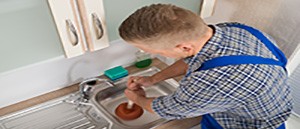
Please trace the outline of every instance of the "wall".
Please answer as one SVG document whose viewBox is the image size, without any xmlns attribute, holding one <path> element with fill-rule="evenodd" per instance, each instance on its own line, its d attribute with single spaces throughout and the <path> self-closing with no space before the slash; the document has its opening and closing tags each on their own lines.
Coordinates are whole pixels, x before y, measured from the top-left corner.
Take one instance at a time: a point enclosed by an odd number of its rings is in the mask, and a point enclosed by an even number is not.
<svg viewBox="0 0 300 129">
<path fill-rule="evenodd" d="M 258 28 L 264 31 L 270 35 L 278 42 L 279 46 L 283 51 L 289 58 L 299 43 L 300 39 L 300 28 L 298 27 L 300 23 L 300 16 L 298 13 L 298 5 L 300 5 L 300 0 L 242 0 L 244 1 L 236 0 L 218 0 L 217 3 L 215 13 L 213 16 L 206 19 L 205 18 L 206 22 L 210 23 L 227 22 L 227 21 L 238 22 L 244 23 Z"/>
<path fill-rule="evenodd" d="M 6 71 L 30 64 L 63 55 L 64 53 L 60 44 L 59 38 L 57 32 L 56 34 L 55 26 L 50 15 L 46 0 L 1 0 L 0 3 L 0 62 L 0 73 Z"/>
<path fill-rule="evenodd" d="M 0 73 L 31 64 L 60 56 L 64 54 L 63 50 L 60 44 L 59 38 L 56 32 L 55 25 L 53 21 L 48 7 L 47 0 L 0 0 L 0 58 L 1 62 L 0 69 Z M 191 10 L 198 13 L 200 5 L 200 0 L 136 0 L 104 0 L 104 4 L 106 13 L 107 25 L 110 41 L 113 41 L 119 39 L 117 29 L 122 20 L 126 18 L 131 13 L 140 7 L 148 4 L 161 2 L 162 3 L 171 3 Z"/>
<path fill-rule="evenodd" d="M 291 90 L 292 96 L 294 100 L 294 113 L 297 114 L 298 118 L 298 123 L 300 123 L 300 85 L 299 87 L 300 79 L 299 81 L 300 73 L 300 44 L 296 49 L 296 50 L 293 54 L 290 59 L 290 61 L 287 67 L 288 67 L 289 72 L 290 76 L 288 80 L 289 85 L 291 86 Z"/>
<path fill-rule="evenodd" d="M 40 62 L 24 67 L 12 70 L 12 71 L 0 73 L 0 81 L 1 85 L 0 98 L 0 108 L 6 106 L 43 94 L 77 83 L 87 78 L 97 76 L 103 74 L 103 71 L 110 68 L 121 65 L 126 66 L 130 65 L 135 59 L 134 53 L 138 50 L 121 40 L 119 40 L 112 42 L 112 45 L 108 48 L 101 51 L 90 53 L 84 55 L 69 59 L 65 59 L 63 55 L 46 61 Z"/>
</svg>

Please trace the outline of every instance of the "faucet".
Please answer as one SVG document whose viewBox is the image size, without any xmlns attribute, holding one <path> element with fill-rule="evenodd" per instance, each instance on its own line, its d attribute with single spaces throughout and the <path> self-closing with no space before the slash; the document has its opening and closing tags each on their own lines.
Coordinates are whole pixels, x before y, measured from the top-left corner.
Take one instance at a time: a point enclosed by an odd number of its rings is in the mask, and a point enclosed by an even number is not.
<svg viewBox="0 0 300 129">
<path fill-rule="evenodd" d="M 83 81 L 79 84 L 79 95 L 76 99 L 72 99 L 66 100 L 64 101 L 71 104 L 73 104 L 77 105 L 78 109 L 83 106 L 89 106 L 93 105 L 89 103 L 89 101 L 94 93 L 95 89 L 98 88 L 106 88 L 108 86 L 115 86 L 114 83 L 107 79 L 102 79 L 94 77 L 93 78 L 89 78 Z"/>
<path fill-rule="evenodd" d="M 114 86 L 113 82 L 112 82 L 107 79 L 94 78 L 91 78 L 87 79 L 83 81 L 79 84 L 79 91 L 84 102 L 86 102 L 90 99 L 93 94 L 93 92 L 97 86 L 99 86 L 104 83 L 108 84 L 110 86 Z"/>
</svg>

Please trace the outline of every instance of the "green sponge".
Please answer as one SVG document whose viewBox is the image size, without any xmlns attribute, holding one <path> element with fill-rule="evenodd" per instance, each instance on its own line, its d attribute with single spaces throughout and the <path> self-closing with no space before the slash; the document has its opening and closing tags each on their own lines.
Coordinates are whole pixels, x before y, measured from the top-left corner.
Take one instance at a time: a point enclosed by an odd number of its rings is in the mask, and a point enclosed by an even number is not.
<svg viewBox="0 0 300 129">
<path fill-rule="evenodd" d="M 104 74 L 109 78 L 114 81 L 115 80 L 119 79 L 128 75 L 128 71 L 121 66 L 117 66 L 117 67 L 112 68 L 105 71 Z"/>
</svg>

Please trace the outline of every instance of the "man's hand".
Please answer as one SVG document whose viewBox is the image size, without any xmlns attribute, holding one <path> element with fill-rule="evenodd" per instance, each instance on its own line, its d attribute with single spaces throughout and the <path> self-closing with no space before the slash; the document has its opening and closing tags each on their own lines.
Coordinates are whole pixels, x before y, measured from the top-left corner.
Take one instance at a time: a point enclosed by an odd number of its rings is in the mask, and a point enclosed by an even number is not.
<svg viewBox="0 0 300 129">
<path fill-rule="evenodd" d="M 142 86 L 146 87 L 151 86 L 155 83 L 153 78 L 149 76 L 132 76 L 128 79 L 127 84 L 127 88 L 130 90 L 136 90 L 141 88 L 141 86 Z"/>
<path fill-rule="evenodd" d="M 188 66 L 182 59 L 180 60 L 179 60 L 170 66 L 163 70 L 151 76 L 133 76 L 129 78 L 127 84 L 127 88 L 131 90 L 135 90 L 141 88 L 141 86 L 142 86 L 146 87 L 151 86 L 156 83 L 170 78 L 185 74 L 188 68 Z"/>
<path fill-rule="evenodd" d="M 139 100 L 138 99 L 142 98 L 146 98 L 146 96 L 145 91 L 141 88 L 139 88 L 134 90 L 126 89 L 125 91 L 125 95 L 127 98 L 135 103 Z"/>
<path fill-rule="evenodd" d="M 141 88 L 134 90 L 126 89 L 125 91 L 125 95 L 128 99 L 132 101 L 136 104 L 145 109 L 149 112 L 151 113 L 155 113 L 154 112 L 151 106 L 152 102 L 155 98 L 146 98 L 145 93 L 145 91 Z"/>
</svg>

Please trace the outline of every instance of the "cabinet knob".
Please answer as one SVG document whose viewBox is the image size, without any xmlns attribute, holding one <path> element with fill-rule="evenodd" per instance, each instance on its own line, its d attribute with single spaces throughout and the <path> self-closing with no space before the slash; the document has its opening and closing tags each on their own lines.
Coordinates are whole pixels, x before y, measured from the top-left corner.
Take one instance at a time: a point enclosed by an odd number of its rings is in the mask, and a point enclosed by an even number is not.
<svg viewBox="0 0 300 129">
<path fill-rule="evenodd" d="M 104 33 L 103 28 L 101 22 L 101 21 L 97 15 L 96 13 L 92 13 L 91 16 L 92 14 L 92 18 L 95 34 L 96 32 L 96 36 L 97 40 L 101 39 L 103 37 Z"/>
<path fill-rule="evenodd" d="M 68 35 L 72 45 L 75 46 L 79 43 L 79 40 L 78 35 L 74 26 L 70 19 L 67 19 L 66 22 L 66 24 Z"/>
</svg>

